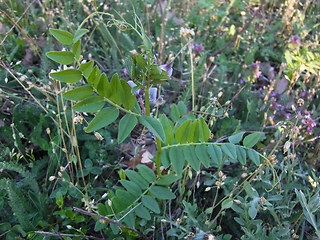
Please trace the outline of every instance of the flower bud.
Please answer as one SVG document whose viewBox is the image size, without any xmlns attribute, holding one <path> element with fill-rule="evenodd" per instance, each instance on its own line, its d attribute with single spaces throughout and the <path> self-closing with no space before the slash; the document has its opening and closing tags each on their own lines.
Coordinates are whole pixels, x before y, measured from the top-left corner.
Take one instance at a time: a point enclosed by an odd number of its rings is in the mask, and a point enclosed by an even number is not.
<svg viewBox="0 0 320 240">
<path fill-rule="evenodd" d="M 49 179 L 49 181 L 53 181 L 57 178 L 54 176 L 50 176 Z"/>
</svg>

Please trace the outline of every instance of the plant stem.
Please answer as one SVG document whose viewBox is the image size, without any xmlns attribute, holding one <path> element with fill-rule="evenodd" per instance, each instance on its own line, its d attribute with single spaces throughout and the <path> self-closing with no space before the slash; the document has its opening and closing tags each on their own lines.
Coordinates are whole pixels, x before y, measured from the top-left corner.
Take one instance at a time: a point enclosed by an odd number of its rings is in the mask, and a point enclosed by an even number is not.
<svg viewBox="0 0 320 240">
<path fill-rule="evenodd" d="M 36 234 L 51 236 L 62 237 L 75 237 L 79 238 L 79 237 L 83 238 L 96 239 L 102 239 L 100 238 L 96 238 L 98 237 L 84 235 L 70 234 L 54 233 L 48 232 L 38 231 L 33 232 Z"/>
<path fill-rule="evenodd" d="M 110 100 L 108 98 L 104 98 L 104 100 L 118 109 L 126 113 L 131 114 L 137 117 L 140 117 L 141 115 L 137 113 L 135 113 L 131 111 L 121 107 L 121 106 L 118 105 L 114 103 Z"/>
<path fill-rule="evenodd" d="M 150 107 L 149 92 L 149 86 L 148 86 L 145 91 L 145 114 L 146 116 L 150 116 Z"/>
<path fill-rule="evenodd" d="M 196 110 L 195 109 L 195 96 L 194 81 L 194 73 L 193 58 L 192 53 L 191 44 L 189 44 L 189 50 L 190 60 L 191 72 L 191 76 L 192 92 L 192 111 Z"/>
<path fill-rule="evenodd" d="M 103 216 L 86 211 L 85 210 L 74 207 L 73 206 L 73 210 L 78 212 L 82 214 L 97 218 L 104 220 L 117 226 L 120 228 L 123 228 L 134 232 L 140 235 L 140 239 L 146 239 L 146 238 L 142 233 L 135 229 L 127 226 L 123 225 L 117 221 L 111 219 Z"/>
<path fill-rule="evenodd" d="M 156 165 L 157 175 L 161 177 L 161 172 L 160 168 L 161 164 L 161 154 L 162 150 L 161 143 L 160 139 L 156 137 L 157 152 L 156 155 Z"/>
</svg>

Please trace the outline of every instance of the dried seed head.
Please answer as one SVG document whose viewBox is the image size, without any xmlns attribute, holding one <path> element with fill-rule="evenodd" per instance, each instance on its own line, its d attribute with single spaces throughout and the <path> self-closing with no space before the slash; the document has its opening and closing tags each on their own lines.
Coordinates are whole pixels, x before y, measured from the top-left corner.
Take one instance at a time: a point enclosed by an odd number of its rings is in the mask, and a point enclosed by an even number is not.
<svg viewBox="0 0 320 240">
<path fill-rule="evenodd" d="M 241 176 L 242 178 L 246 178 L 248 175 L 247 173 L 242 173 Z"/>
<path fill-rule="evenodd" d="M 226 177 L 226 175 L 223 175 L 221 179 L 223 181 L 225 181 Z"/>
<path fill-rule="evenodd" d="M 272 161 L 276 159 L 276 155 L 274 154 L 268 157 L 269 162 L 270 161 Z"/>
<path fill-rule="evenodd" d="M 264 197 L 260 197 L 260 202 L 261 204 L 265 204 L 266 203 L 266 199 Z"/>
<path fill-rule="evenodd" d="M 137 53 L 138 52 L 134 49 L 130 51 L 129 51 L 132 55 L 136 55 Z"/>
<path fill-rule="evenodd" d="M 104 139 L 101 135 L 100 133 L 96 132 L 94 132 L 95 137 L 99 140 L 102 141 Z"/>
<path fill-rule="evenodd" d="M 106 224 L 108 222 L 104 219 L 100 219 L 99 222 L 102 224 Z"/>
<path fill-rule="evenodd" d="M 286 143 L 284 145 L 284 153 L 285 153 L 290 149 L 291 143 L 290 141 L 286 141 Z"/>
</svg>

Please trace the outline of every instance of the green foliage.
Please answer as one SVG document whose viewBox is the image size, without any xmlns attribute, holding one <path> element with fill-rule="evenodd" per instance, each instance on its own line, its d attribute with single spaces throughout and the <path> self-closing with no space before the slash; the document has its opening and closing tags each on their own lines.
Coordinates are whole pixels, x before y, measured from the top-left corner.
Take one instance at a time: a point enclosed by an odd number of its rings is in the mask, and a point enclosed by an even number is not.
<svg viewBox="0 0 320 240">
<path fill-rule="evenodd" d="M 27 231 L 35 230 L 39 221 L 45 221 L 47 213 L 48 214 L 46 206 L 48 200 L 45 194 L 41 193 L 37 182 L 29 171 L 28 171 L 21 165 L 10 162 L 0 162 L 0 169 L 3 174 L 14 172 L 18 174 L 22 177 L 19 182 L 8 178 L 0 178 L 0 184 L 2 208 L 1 222 L 3 223 L 1 233 L 8 231 L 12 233 L 6 236 L 8 240 L 11 237 L 26 236 Z"/>
</svg>

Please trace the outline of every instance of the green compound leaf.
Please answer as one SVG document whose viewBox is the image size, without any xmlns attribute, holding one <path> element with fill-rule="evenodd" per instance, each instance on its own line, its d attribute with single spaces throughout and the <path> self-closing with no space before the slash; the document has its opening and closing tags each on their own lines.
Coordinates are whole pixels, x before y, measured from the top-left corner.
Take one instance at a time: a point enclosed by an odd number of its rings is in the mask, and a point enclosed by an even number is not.
<svg viewBox="0 0 320 240">
<path fill-rule="evenodd" d="M 155 186 L 151 186 L 150 190 L 149 190 L 152 195 L 159 199 L 165 200 L 170 199 L 174 199 L 176 198 L 175 194 L 171 192 L 172 191 L 165 187 Z"/>
<path fill-rule="evenodd" d="M 208 141 L 208 140 L 210 137 L 210 131 L 208 126 L 204 119 L 202 117 L 200 118 L 199 119 L 199 140 L 200 142 L 204 142 Z"/>
<path fill-rule="evenodd" d="M 152 197 L 148 195 L 144 195 L 143 197 L 142 195 L 141 201 L 142 199 L 142 204 L 147 208 L 154 212 L 154 213 L 158 214 L 160 213 L 160 209 L 157 201 Z"/>
<path fill-rule="evenodd" d="M 182 176 L 182 171 L 185 164 L 185 158 L 181 148 L 179 147 L 174 147 L 169 150 L 169 157 L 174 169 L 174 170 L 178 176 Z"/>
<path fill-rule="evenodd" d="M 162 126 L 160 122 L 156 119 L 149 116 L 144 116 L 139 117 L 139 122 L 143 125 L 149 130 L 157 137 L 163 142 L 165 141 L 165 134 Z"/>
<path fill-rule="evenodd" d="M 103 107 L 105 103 L 103 97 L 97 96 L 92 96 L 86 98 L 80 102 L 73 106 L 73 109 L 80 112 L 86 112 L 93 113 L 98 111 Z"/>
<path fill-rule="evenodd" d="M 104 108 L 98 113 L 96 115 L 85 130 L 87 132 L 97 131 L 97 130 L 102 128 L 110 124 L 116 120 L 119 114 L 119 110 L 117 108 L 111 107 L 106 107 L 108 108 Z"/>
<path fill-rule="evenodd" d="M 116 189 L 116 195 L 119 199 L 122 202 L 127 206 L 131 205 L 136 199 L 136 197 L 129 192 L 122 189 L 118 189 L 117 191 Z"/>
<path fill-rule="evenodd" d="M 147 189 L 149 187 L 149 183 L 138 173 L 132 170 L 126 170 L 125 172 L 126 176 L 130 179 L 129 180 L 134 182 L 143 190 Z"/>
<path fill-rule="evenodd" d="M 150 220 L 151 218 L 151 216 L 148 210 L 142 205 L 138 205 L 135 209 L 136 210 L 134 210 L 137 216 L 143 219 Z"/>
<path fill-rule="evenodd" d="M 73 41 L 75 42 L 79 40 L 82 36 L 88 32 L 90 31 L 86 29 L 79 29 L 75 32 L 74 36 L 74 40 Z"/>
<path fill-rule="evenodd" d="M 237 159 L 237 155 L 236 146 L 234 144 L 230 143 L 225 143 L 223 144 L 222 144 L 221 148 L 224 153 L 229 157 L 234 160 Z"/>
<path fill-rule="evenodd" d="M 66 31 L 62 30 L 54 29 L 50 28 L 49 30 L 51 34 L 55 37 L 55 39 L 64 44 L 72 44 L 74 39 L 73 35 L 70 33 Z"/>
<path fill-rule="evenodd" d="M 72 51 L 74 54 L 76 59 L 79 60 L 81 52 L 81 41 L 80 39 L 76 41 L 72 46 Z"/>
<path fill-rule="evenodd" d="M 224 200 L 221 205 L 222 209 L 226 209 L 231 208 L 233 204 L 233 200 L 230 198 L 228 198 Z"/>
<path fill-rule="evenodd" d="M 159 116 L 159 120 L 161 124 L 163 127 L 165 134 L 165 142 L 163 142 L 167 145 L 171 145 L 172 144 L 174 140 L 173 129 L 173 125 L 171 121 L 164 115 L 166 114 L 162 114 Z"/>
<path fill-rule="evenodd" d="M 120 80 L 123 92 L 124 93 L 122 101 L 123 107 L 128 110 L 131 110 L 134 106 L 136 102 L 136 98 L 135 94 L 131 93 L 131 89 L 130 85 L 124 80 L 122 79 Z"/>
<path fill-rule="evenodd" d="M 196 155 L 194 146 L 183 146 L 181 150 L 184 154 L 184 156 L 187 161 L 190 165 L 195 171 L 200 171 L 200 167 L 201 163 Z"/>
<path fill-rule="evenodd" d="M 96 89 L 99 83 L 100 77 L 100 71 L 98 67 L 99 66 L 95 66 L 91 72 L 88 78 L 87 79 L 88 83 L 94 88 Z"/>
<path fill-rule="evenodd" d="M 186 121 L 176 130 L 175 135 L 175 137 L 176 141 L 180 144 L 186 143 L 188 139 L 189 134 L 189 130 L 191 126 L 192 120 L 190 119 Z"/>
<path fill-rule="evenodd" d="M 249 158 L 258 166 L 260 165 L 260 157 L 258 153 L 253 149 L 248 149 L 250 150 L 247 150 Z"/>
<path fill-rule="evenodd" d="M 153 170 L 150 169 L 150 168 L 143 164 L 140 164 L 136 166 L 139 171 L 139 174 L 146 180 L 150 183 L 150 182 L 154 182 L 156 178 L 155 174 L 154 174 Z"/>
<path fill-rule="evenodd" d="M 187 113 L 187 108 L 185 104 L 183 103 L 185 102 L 179 101 L 177 106 L 179 110 L 180 114 L 184 114 Z"/>
<path fill-rule="evenodd" d="M 63 96 L 65 98 L 69 100 L 71 100 L 78 101 L 91 96 L 94 92 L 92 87 L 87 85 L 86 86 L 82 86 L 69 91 L 64 93 Z"/>
<path fill-rule="evenodd" d="M 240 132 L 236 134 L 229 137 L 228 138 L 229 142 L 235 144 L 239 143 L 242 139 L 245 132 L 241 131 L 243 132 Z"/>
<path fill-rule="evenodd" d="M 164 168 L 169 168 L 170 166 L 169 155 L 169 151 L 167 149 L 163 149 L 162 153 L 161 151 L 161 157 L 160 155 L 161 161 L 161 163 Z"/>
<path fill-rule="evenodd" d="M 237 148 L 237 155 L 239 162 L 243 165 L 247 164 L 246 163 L 246 153 L 245 149 L 242 149 L 244 148 L 240 146 L 236 146 Z"/>
<path fill-rule="evenodd" d="M 137 54 L 135 57 L 136 62 L 139 67 L 143 70 L 146 70 L 147 63 L 146 59 L 140 54 Z"/>
<path fill-rule="evenodd" d="M 203 164 L 205 168 L 209 168 L 210 166 L 210 158 L 208 154 L 207 147 L 206 145 L 198 145 L 195 147 L 195 151 L 196 155 L 201 163 Z"/>
<path fill-rule="evenodd" d="M 103 216 L 107 216 L 109 213 L 107 208 L 106 205 L 102 204 L 103 203 L 98 203 L 98 213 Z"/>
<path fill-rule="evenodd" d="M 87 80 L 93 68 L 94 64 L 94 62 L 92 61 L 88 61 L 90 62 L 80 64 L 80 69 L 83 75 Z"/>
<path fill-rule="evenodd" d="M 134 115 L 130 114 L 127 114 L 123 117 L 122 117 L 119 123 L 118 134 L 118 142 L 119 144 L 123 142 L 128 136 L 134 128 L 138 122 L 136 117 Z"/>
<path fill-rule="evenodd" d="M 188 137 L 187 141 L 191 143 L 196 143 L 199 139 L 199 120 L 196 120 L 190 125 Z"/>
<path fill-rule="evenodd" d="M 66 69 L 68 70 L 64 70 L 57 72 L 52 73 L 48 74 L 51 75 L 49 76 L 56 80 L 68 83 L 75 83 L 81 79 L 82 78 L 82 74 L 81 71 L 74 69 Z"/>
<path fill-rule="evenodd" d="M 123 180 L 120 180 L 120 182 L 127 191 L 136 196 L 139 197 L 142 193 L 141 189 L 135 182 L 126 180 L 125 179 L 121 179 Z"/>
<path fill-rule="evenodd" d="M 254 201 L 253 202 L 252 200 L 251 205 L 249 208 L 248 213 L 251 219 L 255 219 L 257 215 L 257 207 Z"/>
<path fill-rule="evenodd" d="M 165 175 L 160 178 L 156 183 L 158 185 L 166 185 L 166 186 L 170 185 L 175 182 L 179 179 L 180 179 L 180 177 L 176 175 L 172 174 L 167 174 L 169 175 Z"/>
<path fill-rule="evenodd" d="M 175 105 L 177 104 L 173 104 L 171 108 L 170 116 L 171 118 L 174 122 L 178 121 L 179 117 L 180 119 L 181 114 L 177 106 Z"/>
<path fill-rule="evenodd" d="M 127 96 L 124 95 L 124 93 L 121 82 L 120 81 L 118 74 L 114 74 L 111 80 L 110 84 L 111 94 L 109 98 L 111 101 L 119 105 L 120 105 L 123 103 L 123 99 Z"/>
<path fill-rule="evenodd" d="M 243 145 L 246 147 L 251 148 L 258 142 L 264 139 L 265 138 L 265 134 L 261 132 L 254 132 L 256 133 L 252 133 L 245 137 L 243 141 Z"/>
<path fill-rule="evenodd" d="M 106 75 L 104 74 L 106 73 L 102 73 L 100 77 L 99 82 L 97 86 L 97 91 L 99 94 L 99 95 L 104 97 L 109 98 L 110 94 L 111 96 L 111 91 L 110 84 Z"/>
<path fill-rule="evenodd" d="M 61 64 L 66 65 L 72 64 L 75 60 L 75 56 L 72 52 L 66 51 L 50 51 L 52 52 L 47 52 L 46 54 L 48 58 L 56 62 Z"/>
<path fill-rule="evenodd" d="M 215 144 L 210 144 L 207 149 L 208 152 L 211 158 L 212 162 L 216 164 L 216 165 L 220 165 L 223 159 L 223 154 L 220 147 Z"/>
</svg>

